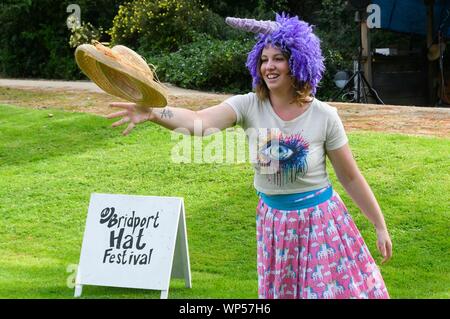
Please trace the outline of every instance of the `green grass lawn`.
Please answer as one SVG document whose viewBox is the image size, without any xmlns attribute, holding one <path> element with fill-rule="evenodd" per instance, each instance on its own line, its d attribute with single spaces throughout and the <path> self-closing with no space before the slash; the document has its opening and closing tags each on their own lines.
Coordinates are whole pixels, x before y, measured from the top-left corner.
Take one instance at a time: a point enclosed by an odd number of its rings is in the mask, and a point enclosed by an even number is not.
<svg viewBox="0 0 450 319">
<path fill-rule="evenodd" d="M 253 174 L 250 164 L 175 164 L 171 162 L 171 151 L 176 143 L 169 131 L 152 124 L 140 125 L 129 137 L 122 137 L 119 129 L 110 129 L 111 121 L 97 116 L 53 110 L 36 110 L 2 105 L 0 112 L 0 298 L 72 298 L 74 291 L 66 286 L 72 275 L 70 266 L 78 263 L 89 201 L 91 192 L 184 197 L 185 204 L 193 288 L 187 290 L 182 279 L 171 280 L 169 298 L 257 298 L 255 211 L 257 197 L 253 188 Z M 351 147 L 362 171 L 378 198 L 390 230 L 394 248 L 393 260 L 380 267 L 392 298 L 450 298 L 450 139 L 405 136 L 394 134 L 356 132 L 349 134 Z M 145 290 L 84 286 L 83 298 L 159 298 L 159 292 Z M 382 261 L 375 247 L 375 233 L 370 223 L 355 207 L 336 180 L 334 173 L 330 171 L 334 186 L 345 201 L 376 260 Z M 205 146 L 210 140 L 203 140 Z"/>
</svg>

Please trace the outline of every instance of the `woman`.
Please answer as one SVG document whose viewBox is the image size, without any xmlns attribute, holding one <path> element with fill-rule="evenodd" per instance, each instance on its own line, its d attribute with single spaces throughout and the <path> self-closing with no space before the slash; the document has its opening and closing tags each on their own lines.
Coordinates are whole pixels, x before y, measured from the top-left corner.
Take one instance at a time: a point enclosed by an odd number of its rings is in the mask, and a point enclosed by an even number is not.
<svg viewBox="0 0 450 319">
<path fill-rule="evenodd" d="M 139 108 L 133 103 L 112 103 L 111 106 L 122 108 L 122 111 L 111 114 L 108 118 L 123 117 L 112 126 L 130 123 L 123 133 L 127 135 L 139 123 L 151 121 L 172 130 L 181 127 L 188 129 L 191 134 L 195 134 L 194 121 L 202 121 L 203 134 L 208 129 L 217 128 L 221 130 L 238 124 L 244 128 L 258 128 L 247 133 L 250 140 L 255 133 L 259 142 L 255 165 L 254 185 L 259 196 L 257 208 L 257 237 L 258 293 L 260 298 L 390 298 L 379 271 L 358 230 L 339 196 L 332 188 L 325 168 L 326 156 L 330 159 L 339 181 L 350 196 L 375 227 L 377 238 L 377 247 L 383 257 L 383 263 L 389 260 L 392 254 L 392 244 L 382 212 L 369 186 L 359 170 L 350 150 L 344 128 L 335 108 L 313 98 L 324 69 L 319 39 L 315 36 L 310 26 L 296 17 L 277 15 L 276 22 L 232 19 L 226 21 L 233 26 L 259 33 L 258 41 L 248 56 L 247 65 L 252 75 L 255 92 L 233 96 L 220 104 L 200 111 L 193 111 L 170 107 L 162 108 Z"/>
</svg>

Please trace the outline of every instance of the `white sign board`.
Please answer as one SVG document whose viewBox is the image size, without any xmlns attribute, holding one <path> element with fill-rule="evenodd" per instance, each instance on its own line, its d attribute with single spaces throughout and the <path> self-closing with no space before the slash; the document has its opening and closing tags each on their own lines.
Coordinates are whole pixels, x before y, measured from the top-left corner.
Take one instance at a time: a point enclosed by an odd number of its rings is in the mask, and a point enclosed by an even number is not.
<svg viewBox="0 0 450 319">
<path fill-rule="evenodd" d="M 75 298 L 81 295 L 82 285 L 90 285 L 161 290 L 161 298 L 167 298 L 171 277 L 185 278 L 186 287 L 191 287 L 191 279 L 183 198 L 172 197 L 142 196 L 127 195 L 98 194 L 91 195 L 75 288 Z"/>
</svg>

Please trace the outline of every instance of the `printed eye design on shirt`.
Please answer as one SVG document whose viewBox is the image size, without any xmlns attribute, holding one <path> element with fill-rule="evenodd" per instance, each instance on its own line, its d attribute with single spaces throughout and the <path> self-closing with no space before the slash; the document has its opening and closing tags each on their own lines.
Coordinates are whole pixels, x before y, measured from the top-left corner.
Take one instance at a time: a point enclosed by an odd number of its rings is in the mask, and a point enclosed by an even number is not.
<svg viewBox="0 0 450 319">
<path fill-rule="evenodd" d="M 288 145 L 284 145 L 281 143 L 277 143 L 280 144 L 276 146 L 272 146 L 272 141 L 269 141 L 265 149 L 261 150 L 261 154 L 271 159 L 272 160 L 279 160 L 283 161 L 287 160 L 294 155 L 294 151 L 287 146 Z"/>
<path fill-rule="evenodd" d="M 285 136 L 280 133 L 277 137 L 273 137 L 268 139 L 259 150 L 258 155 L 259 174 L 266 174 L 269 180 L 270 181 L 280 186 L 289 182 L 294 182 L 299 175 L 305 176 L 308 166 L 307 161 L 307 157 L 309 150 L 309 144 L 300 134 L 296 134 Z"/>
</svg>

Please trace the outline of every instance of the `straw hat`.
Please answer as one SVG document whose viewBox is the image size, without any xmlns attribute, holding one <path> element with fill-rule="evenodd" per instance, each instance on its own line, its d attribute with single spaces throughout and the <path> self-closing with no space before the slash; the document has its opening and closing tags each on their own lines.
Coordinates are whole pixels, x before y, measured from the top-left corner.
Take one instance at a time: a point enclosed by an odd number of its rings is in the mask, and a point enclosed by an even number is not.
<svg viewBox="0 0 450 319">
<path fill-rule="evenodd" d="M 98 42 L 92 44 L 85 44 L 78 46 L 75 52 L 75 58 L 78 65 L 83 72 L 104 91 L 112 95 L 116 96 L 143 106 L 151 106 L 162 107 L 167 105 L 167 89 L 158 81 L 154 79 L 154 72 L 139 54 L 124 46 L 120 45 L 115 46 L 111 49 Z"/>
<path fill-rule="evenodd" d="M 429 61 L 433 61 L 439 59 L 441 55 L 444 51 L 446 47 L 445 43 L 442 43 L 438 44 L 432 44 L 428 51 L 427 56 L 427 57 Z"/>
</svg>

